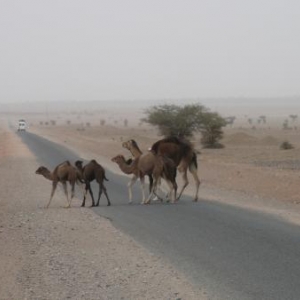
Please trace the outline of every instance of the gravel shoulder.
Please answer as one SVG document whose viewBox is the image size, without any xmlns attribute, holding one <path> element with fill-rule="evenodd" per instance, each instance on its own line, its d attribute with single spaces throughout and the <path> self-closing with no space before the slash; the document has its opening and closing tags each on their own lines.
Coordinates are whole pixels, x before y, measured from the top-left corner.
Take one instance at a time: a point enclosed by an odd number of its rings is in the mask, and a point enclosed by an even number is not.
<svg viewBox="0 0 300 300">
<path fill-rule="evenodd" d="M 2 126 L 0 131 L 1 139 L 0 154 L 0 163 L 2 174 L 0 193 L 0 235 L 1 239 L 0 264 L 0 299 L 135 299 L 206 299 L 204 290 L 191 286 L 184 276 L 130 238 L 112 226 L 109 220 L 99 217 L 87 208 L 80 208 L 80 199 L 73 200 L 71 209 L 64 209 L 65 199 L 62 190 L 57 190 L 49 209 L 43 208 L 50 194 L 51 183 L 40 176 L 36 176 L 34 172 L 38 165 L 35 159 L 15 134 Z"/>
</svg>

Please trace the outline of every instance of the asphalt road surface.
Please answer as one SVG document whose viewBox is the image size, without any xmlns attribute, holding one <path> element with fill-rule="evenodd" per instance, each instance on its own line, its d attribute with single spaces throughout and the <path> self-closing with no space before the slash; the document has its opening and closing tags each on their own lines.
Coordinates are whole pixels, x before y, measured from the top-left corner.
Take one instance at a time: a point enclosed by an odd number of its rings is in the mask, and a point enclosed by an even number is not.
<svg viewBox="0 0 300 300">
<path fill-rule="evenodd" d="M 271 216 L 202 199 L 197 203 L 193 203 L 191 198 L 183 197 L 178 204 L 157 203 L 150 205 L 138 205 L 141 195 L 139 183 L 135 187 L 133 204 L 129 205 L 127 187 L 128 177 L 119 176 L 107 171 L 109 181 L 106 185 L 112 203 L 112 207 L 107 207 L 105 196 L 101 198 L 100 207 L 93 209 L 95 213 L 110 219 L 115 226 L 149 249 L 153 253 L 163 258 L 185 274 L 196 286 L 204 288 L 209 299 L 227 300 L 260 299 L 281 300 L 300 300 L 300 227 L 286 223 Z M 35 155 L 40 163 L 51 169 L 59 163 L 67 159 L 72 162 L 80 158 L 74 152 L 28 132 L 23 132 L 19 134 Z M 97 195 L 97 186 L 93 185 L 94 194 Z"/>
</svg>

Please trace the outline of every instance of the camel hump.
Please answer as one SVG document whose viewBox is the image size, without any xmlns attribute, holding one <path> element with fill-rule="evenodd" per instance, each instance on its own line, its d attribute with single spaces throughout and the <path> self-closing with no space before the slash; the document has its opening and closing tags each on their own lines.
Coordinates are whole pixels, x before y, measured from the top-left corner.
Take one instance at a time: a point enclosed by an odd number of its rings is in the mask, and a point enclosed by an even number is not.
<svg viewBox="0 0 300 300">
<path fill-rule="evenodd" d="M 63 162 L 56 167 L 58 167 L 67 165 L 70 166 L 71 164 L 69 160 L 67 160 Z"/>
<path fill-rule="evenodd" d="M 182 139 L 176 136 L 170 136 L 156 142 L 152 145 L 151 150 L 155 152 L 156 153 L 158 153 L 158 148 L 159 148 L 161 144 L 170 143 L 178 145 L 182 147 L 183 146 L 189 148 L 193 147 L 192 146 L 190 142 L 188 140 Z"/>
<path fill-rule="evenodd" d="M 90 162 L 94 164 L 98 164 L 98 162 L 94 159 L 93 158 Z"/>
</svg>

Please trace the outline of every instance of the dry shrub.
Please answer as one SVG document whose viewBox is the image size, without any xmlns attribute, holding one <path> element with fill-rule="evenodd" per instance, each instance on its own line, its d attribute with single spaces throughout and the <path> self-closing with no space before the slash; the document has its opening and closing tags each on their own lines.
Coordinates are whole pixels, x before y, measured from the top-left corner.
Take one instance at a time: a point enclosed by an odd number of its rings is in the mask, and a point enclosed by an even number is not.
<svg viewBox="0 0 300 300">
<path fill-rule="evenodd" d="M 294 147 L 290 142 L 286 141 L 285 141 L 280 145 L 280 149 L 283 150 L 289 150 L 294 148 Z"/>
</svg>

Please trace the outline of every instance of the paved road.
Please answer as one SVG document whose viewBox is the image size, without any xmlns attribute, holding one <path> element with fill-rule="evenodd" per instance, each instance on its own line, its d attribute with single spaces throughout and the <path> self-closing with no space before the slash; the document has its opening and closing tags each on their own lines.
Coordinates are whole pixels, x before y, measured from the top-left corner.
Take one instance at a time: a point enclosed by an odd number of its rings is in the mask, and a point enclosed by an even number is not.
<svg viewBox="0 0 300 300">
<path fill-rule="evenodd" d="M 109 180 L 107 186 L 112 203 L 112 207 L 106 207 L 105 197 L 102 199 L 101 206 L 93 209 L 97 214 L 110 219 L 115 226 L 131 236 L 155 254 L 162 257 L 187 275 L 194 284 L 205 289 L 210 299 L 231 300 L 255 299 L 286 300 L 300 300 L 300 227 L 283 222 L 265 214 L 256 213 L 238 208 L 201 199 L 200 203 L 192 203 L 191 198 L 185 197 L 177 204 L 173 205 L 160 203 L 147 206 L 137 204 L 139 199 L 135 199 L 136 204 L 127 205 L 127 185 L 128 179 L 108 172 L 107 176 Z M 51 168 L 66 159 L 73 161 L 79 158 L 74 152 L 30 133 L 20 133 L 23 140 L 29 147 L 41 163 Z M 140 196 L 140 188 L 136 187 L 134 194 Z"/>
</svg>

